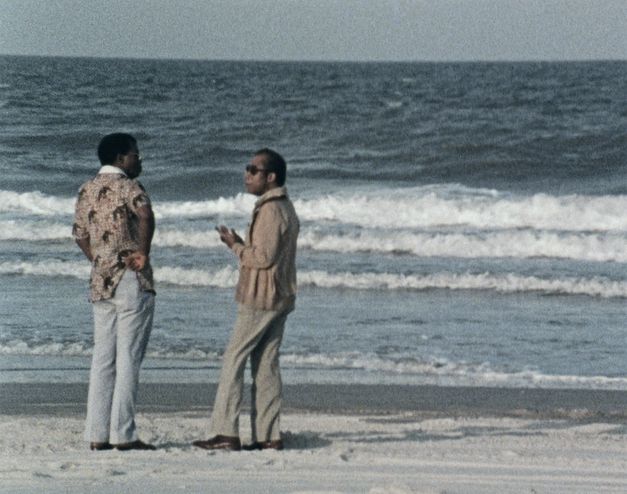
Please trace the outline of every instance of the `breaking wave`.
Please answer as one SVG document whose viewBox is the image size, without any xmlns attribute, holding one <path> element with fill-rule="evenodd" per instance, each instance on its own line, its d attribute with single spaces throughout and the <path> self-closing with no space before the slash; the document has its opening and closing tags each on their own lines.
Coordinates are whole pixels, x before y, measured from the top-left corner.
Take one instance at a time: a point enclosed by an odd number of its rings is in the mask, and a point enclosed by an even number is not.
<svg viewBox="0 0 627 494">
<path fill-rule="evenodd" d="M 627 262 L 626 236 L 618 233 L 593 233 L 526 230 L 445 232 L 411 232 L 367 229 L 356 232 L 334 234 L 318 229 L 304 228 L 299 238 L 299 248 L 343 253 L 370 252 L 389 254 L 401 253 L 422 257 L 497 258 L 528 258 L 541 257 L 603 262 Z M 0 240 L 51 241 L 71 241 L 70 227 L 66 224 L 43 221 L 23 221 L 9 220 L 0 222 Z M 156 231 L 154 245 L 164 247 L 187 247 L 204 249 L 223 248 L 215 230 L 180 230 L 165 227 Z"/>
<path fill-rule="evenodd" d="M 428 186 L 420 187 L 366 191 L 349 195 L 334 194 L 316 198 L 295 200 L 294 204 L 302 221 L 342 223 L 372 228 L 423 228 L 447 226 L 465 226 L 482 229 L 504 229 L 531 228 L 541 230 L 574 231 L 627 231 L 627 196 L 590 196 L 578 195 L 556 196 L 541 193 L 530 196 L 516 196 L 495 191 L 467 188 L 459 186 Z M 157 218 L 185 218 L 230 216 L 248 218 L 256 198 L 245 194 L 239 194 L 233 197 L 202 201 L 176 201 L 155 203 L 154 207 Z M 55 197 L 36 192 L 19 193 L 11 191 L 0 191 L 0 212 L 16 212 L 48 216 L 73 214 L 74 198 Z"/>
<path fill-rule="evenodd" d="M 627 378 L 599 376 L 552 375 L 543 373 L 535 369 L 525 369 L 508 372 L 493 368 L 489 363 L 456 362 L 441 358 L 396 357 L 358 352 L 343 352 L 332 354 L 307 354 L 286 352 L 281 355 L 281 365 L 285 371 L 293 370 L 303 372 L 329 373 L 325 379 L 333 383 L 335 373 L 344 371 L 359 372 L 356 377 L 367 382 L 381 383 L 386 381 L 416 384 L 433 384 L 445 386 L 478 386 L 538 388 L 611 389 L 627 390 Z M 173 349 L 152 340 L 145 357 L 167 361 L 174 361 L 170 364 L 158 364 L 159 369 L 175 370 L 182 365 L 187 369 L 186 364 L 196 366 L 200 363 L 218 369 L 221 365 L 221 350 L 197 348 L 192 343 L 189 347 Z M 16 355 L 62 357 L 90 357 L 92 353 L 91 342 L 65 342 L 31 343 L 21 340 L 11 340 L 0 344 L 0 355 Z M 143 365 L 148 372 L 151 368 L 151 363 Z M 50 372 L 54 367 L 46 367 L 44 372 Z"/>
<path fill-rule="evenodd" d="M 627 298 L 627 282 L 613 280 L 603 277 L 567 277 L 555 279 L 547 279 L 534 276 L 524 276 L 519 274 L 465 273 L 442 272 L 430 274 L 360 273 L 341 272 L 332 273 L 320 270 L 301 271 L 298 276 L 299 287 L 337 288 L 359 290 L 405 290 L 412 291 L 434 289 L 463 290 L 483 290 L 505 293 L 514 293 L 537 292 L 548 294 L 581 295 L 607 298 L 614 297 Z M 154 270 L 156 282 L 172 285 L 224 288 L 233 288 L 237 282 L 238 271 L 230 265 L 215 271 L 174 267 L 159 267 Z M 50 260 L 52 261 L 34 263 L 30 262 L 0 263 L 0 275 L 66 276 L 84 279 L 89 277 L 90 266 L 85 262 Z"/>
</svg>

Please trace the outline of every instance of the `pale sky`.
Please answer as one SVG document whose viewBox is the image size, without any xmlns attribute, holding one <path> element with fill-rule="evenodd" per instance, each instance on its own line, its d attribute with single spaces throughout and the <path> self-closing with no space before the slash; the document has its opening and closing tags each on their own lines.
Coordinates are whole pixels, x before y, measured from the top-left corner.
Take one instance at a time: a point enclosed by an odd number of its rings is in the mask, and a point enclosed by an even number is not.
<svg viewBox="0 0 627 494">
<path fill-rule="evenodd" d="M 610 59 L 627 60 L 627 0 L 0 0 L 0 54 L 151 58 L 254 60 L 438 61 L 513 60 L 587 60 Z"/>
</svg>

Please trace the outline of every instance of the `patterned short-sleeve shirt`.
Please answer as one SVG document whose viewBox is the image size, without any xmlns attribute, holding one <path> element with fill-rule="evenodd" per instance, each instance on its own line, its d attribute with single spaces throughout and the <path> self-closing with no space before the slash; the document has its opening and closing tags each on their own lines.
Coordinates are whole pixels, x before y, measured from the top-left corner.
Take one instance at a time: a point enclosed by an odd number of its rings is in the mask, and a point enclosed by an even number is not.
<svg viewBox="0 0 627 494">
<path fill-rule="evenodd" d="M 124 258 L 130 253 L 139 249 L 138 226 L 138 209 L 145 206 L 151 207 L 151 202 L 144 188 L 139 182 L 120 173 L 100 173 L 80 188 L 76 205 L 73 229 L 73 236 L 77 239 L 89 238 L 89 244 L 93 259 L 90 281 L 90 298 L 92 302 L 111 298 L 126 269 Z M 137 273 L 141 288 L 154 293 L 152 267 L 147 263 L 144 269 Z"/>
</svg>

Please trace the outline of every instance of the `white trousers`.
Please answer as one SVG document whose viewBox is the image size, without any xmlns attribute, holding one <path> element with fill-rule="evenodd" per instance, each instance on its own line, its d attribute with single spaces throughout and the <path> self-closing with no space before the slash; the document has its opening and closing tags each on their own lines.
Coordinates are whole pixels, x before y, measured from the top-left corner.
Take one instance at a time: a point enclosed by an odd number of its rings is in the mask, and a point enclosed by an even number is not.
<svg viewBox="0 0 627 494">
<path fill-rule="evenodd" d="M 90 442 L 110 442 L 115 445 L 138 440 L 135 421 L 135 408 L 140 366 L 144 356 L 152 327 L 154 308 L 154 294 L 141 290 L 135 271 L 127 270 L 117 287 L 113 298 L 93 303 L 94 325 L 94 345 L 89 386 L 85 439 Z"/>
<path fill-rule="evenodd" d="M 239 436 L 239 422 L 244 382 L 244 374 L 247 358 L 251 357 L 252 387 L 251 412 L 252 441 L 280 440 L 280 416 L 282 384 L 279 365 L 279 349 L 282 339 L 285 324 L 289 311 L 276 311 L 260 310 L 239 304 L 236 322 L 228 345 L 225 351 L 218 389 L 211 418 L 211 433 L 229 436 Z"/>
</svg>

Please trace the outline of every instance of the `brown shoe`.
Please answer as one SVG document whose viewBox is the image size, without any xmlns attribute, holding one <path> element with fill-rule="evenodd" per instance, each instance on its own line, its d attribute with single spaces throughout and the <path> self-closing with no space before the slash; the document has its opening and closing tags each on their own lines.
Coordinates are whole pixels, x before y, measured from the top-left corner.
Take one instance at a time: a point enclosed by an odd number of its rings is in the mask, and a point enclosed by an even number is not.
<svg viewBox="0 0 627 494">
<path fill-rule="evenodd" d="M 155 450 L 157 449 L 154 445 L 145 443 L 140 440 L 133 441 L 135 442 L 123 443 L 114 445 L 112 446 L 121 451 L 136 450 Z"/>
<path fill-rule="evenodd" d="M 217 435 L 212 438 L 205 440 L 199 440 L 192 442 L 193 445 L 204 449 L 213 450 L 219 450 L 219 449 L 235 451 L 241 451 L 241 443 L 239 437 L 226 436 L 222 435 Z"/>
<path fill-rule="evenodd" d="M 108 442 L 91 442 L 90 445 L 90 450 L 94 451 L 109 450 L 113 449 L 113 446 Z"/>
<path fill-rule="evenodd" d="M 271 440 L 269 441 L 256 442 L 246 445 L 244 445 L 242 449 L 249 451 L 270 449 L 279 450 L 284 450 L 284 445 L 282 440 Z"/>
</svg>

